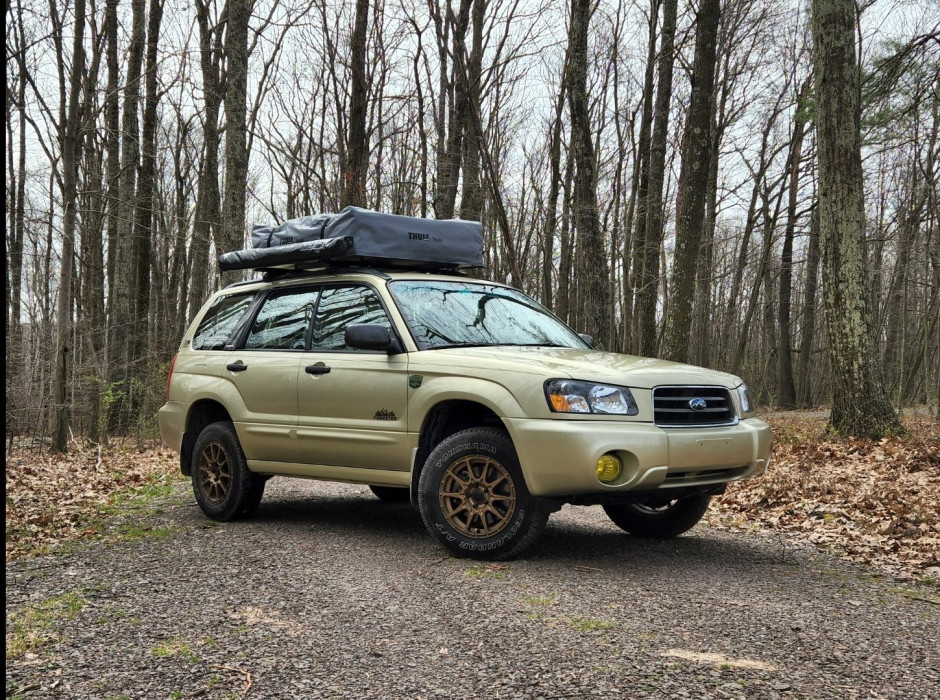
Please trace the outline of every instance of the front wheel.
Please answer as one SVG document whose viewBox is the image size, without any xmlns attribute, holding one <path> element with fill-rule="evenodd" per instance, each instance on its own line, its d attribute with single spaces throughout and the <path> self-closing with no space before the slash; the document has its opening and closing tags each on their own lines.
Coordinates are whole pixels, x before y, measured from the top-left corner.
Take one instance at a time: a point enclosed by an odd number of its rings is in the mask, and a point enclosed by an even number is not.
<svg viewBox="0 0 940 700">
<path fill-rule="evenodd" d="M 455 433 L 442 441 L 431 453 L 420 475 L 418 491 L 418 504 L 425 526 L 453 555 L 484 560 L 504 560 L 518 555 L 538 540 L 549 515 L 539 500 L 528 492 L 512 442 L 504 431 L 490 428 L 473 428 Z"/>
<path fill-rule="evenodd" d="M 193 450 L 192 483 L 195 499 L 205 515 L 214 520 L 227 521 L 237 517 L 250 515 L 258 506 L 263 496 L 265 477 L 249 472 L 246 460 L 233 425 L 225 420 L 207 425 L 198 436 Z"/>
<path fill-rule="evenodd" d="M 667 495 L 656 495 L 639 502 L 603 506 L 606 514 L 616 525 L 630 534 L 639 537 L 665 539 L 677 536 L 691 529 L 703 516 L 709 505 L 711 497 L 707 494 L 697 494 L 674 500 Z"/>
</svg>

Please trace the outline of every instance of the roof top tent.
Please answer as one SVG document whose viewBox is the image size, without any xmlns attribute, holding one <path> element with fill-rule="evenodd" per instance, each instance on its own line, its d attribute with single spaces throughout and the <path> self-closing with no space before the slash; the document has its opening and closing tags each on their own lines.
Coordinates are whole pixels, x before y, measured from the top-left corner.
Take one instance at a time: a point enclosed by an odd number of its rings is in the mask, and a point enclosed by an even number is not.
<svg viewBox="0 0 940 700">
<path fill-rule="evenodd" d="M 398 266 L 422 270 L 443 270 L 483 266 L 483 248 L 482 227 L 479 222 L 453 219 L 437 220 L 388 214 L 356 207 L 347 207 L 337 214 L 318 214 L 289 220 L 277 226 L 254 226 L 251 232 L 252 248 L 221 254 L 217 260 L 222 271 L 246 269 L 269 270 L 300 270 L 312 265 L 335 262 Z"/>
</svg>

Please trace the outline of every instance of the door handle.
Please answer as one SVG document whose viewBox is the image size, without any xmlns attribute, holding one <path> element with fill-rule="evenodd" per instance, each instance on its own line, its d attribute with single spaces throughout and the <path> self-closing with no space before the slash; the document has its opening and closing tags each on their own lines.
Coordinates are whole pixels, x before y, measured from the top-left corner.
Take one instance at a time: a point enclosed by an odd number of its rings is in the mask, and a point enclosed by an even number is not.
<svg viewBox="0 0 940 700">
<path fill-rule="evenodd" d="M 330 373 L 331 367 L 321 363 L 310 365 L 305 367 L 305 372 L 312 375 L 318 375 Z"/>
<path fill-rule="evenodd" d="M 226 369 L 233 372 L 239 372 L 247 370 L 248 366 L 241 361 L 237 361 L 239 362 L 231 363 L 226 365 Z"/>
</svg>

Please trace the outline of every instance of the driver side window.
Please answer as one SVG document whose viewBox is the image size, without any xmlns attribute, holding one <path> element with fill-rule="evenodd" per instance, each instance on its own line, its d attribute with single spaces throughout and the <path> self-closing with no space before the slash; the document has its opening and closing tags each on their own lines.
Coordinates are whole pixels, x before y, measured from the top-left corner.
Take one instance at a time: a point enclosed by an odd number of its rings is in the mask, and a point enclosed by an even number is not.
<svg viewBox="0 0 940 700">
<path fill-rule="evenodd" d="M 345 329 L 351 324 L 379 324 L 391 330 L 391 325 L 385 310 L 374 290 L 365 286 L 357 286 L 330 287 L 323 289 L 314 321 L 313 336 L 311 351 L 325 351 L 364 352 L 345 345 Z"/>
</svg>

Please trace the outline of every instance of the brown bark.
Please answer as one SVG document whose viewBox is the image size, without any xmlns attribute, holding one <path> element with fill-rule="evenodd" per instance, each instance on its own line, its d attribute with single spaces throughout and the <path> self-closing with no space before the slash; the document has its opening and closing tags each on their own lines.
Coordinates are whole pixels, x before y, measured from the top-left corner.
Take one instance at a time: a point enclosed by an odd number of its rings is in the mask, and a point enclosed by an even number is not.
<svg viewBox="0 0 940 700">
<path fill-rule="evenodd" d="M 688 360 L 692 307 L 698 255 L 703 233 L 706 190 L 711 157 L 713 106 L 712 96 L 715 71 L 717 32 L 720 15 L 720 0 L 701 0 L 696 23 L 696 41 L 689 112 L 684 132 L 678 195 L 676 245 L 670 288 L 671 296 L 666 318 L 664 341 L 662 354 L 667 359 L 683 362 Z"/>
<path fill-rule="evenodd" d="M 600 225 L 596 191 L 596 157 L 591 131 L 590 114 L 587 90 L 587 40 L 592 8 L 590 0 L 571 0 L 570 61 L 568 65 L 568 100 L 571 119 L 572 141 L 572 158 L 575 163 L 573 209 L 579 250 L 578 265 L 579 292 L 581 297 L 582 323 L 586 324 L 585 330 L 602 346 L 610 344 L 609 314 L 610 294 L 604 235 Z"/>
<path fill-rule="evenodd" d="M 82 116 L 81 111 L 82 73 L 85 67 L 84 50 L 85 0 L 75 0 L 73 34 L 72 63 L 68 85 L 68 109 L 66 118 L 59 128 L 62 163 L 62 176 L 63 228 L 59 285 L 56 307 L 56 345 L 54 386 L 54 423 L 51 449 L 55 452 L 66 452 L 69 437 L 70 405 L 68 389 L 71 360 L 72 304 L 73 263 L 77 213 L 77 196 L 78 162 L 81 156 L 82 140 Z"/>
<path fill-rule="evenodd" d="M 369 6 L 368 0 L 356 0 L 356 10 L 351 42 L 351 58 L 350 62 L 351 84 L 349 103 L 349 120 L 342 206 L 366 206 L 365 179 L 368 166 L 368 146 L 366 130 L 366 112 L 368 91 L 365 62 Z"/>
<path fill-rule="evenodd" d="M 812 406 L 814 384 L 811 369 L 812 354 L 815 335 L 819 265 L 820 259 L 818 209 L 814 208 L 811 215 L 807 257 L 805 268 L 804 296 L 802 308 L 802 320 L 799 361 L 797 401 L 798 407 L 806 408 Z"/>
<path fill-rule="evenodd" d="M 156 170 L 156 140 L 158 96 L 157 70 L 159 38 L 163 12 L 163 0 L 151 0 L 147 33 L 145 84 L 145 100 L 141 146 L 141 160 L 138 181 L 134 230 L 134 257 L 136 285 L 134 289 L 132 315 L 128 327 L 131 337 L 130 353 L 131 375 L 144 385 L 149 368 L 147 348 L 149 343 L 148 320 L 150 308 L 150 276 L 154 230 L 154 209 Z M 137 417 L 141 411 L 142 392 L 134 392 L 130 410 Z"/>
<path fill-rule="evenodd" d="M 883 384 L 872 342 L 866 280 L 864 196 L 860 138 L 860 79 L 855 47 L 856 9 L 854 0 L 814 0 L 812 5 L 819 169 L 820 226 L 823 272 L 823 291 L 833 389 L 833 404 L 828 429 L 837 434 L 879 438 L 888 433 L 898 433 L 903 430 Z"/>
<path fill-rule="evenodd" d="M 223 59 L 222 30 L 223 18 L 216 25 L 210 20 L 208 0 L 194 0 L 199 28 L 200 61 L 203 84 L 204 117 L 203 122 L 203 160 L 199 175 L 191 249 L 191 288 L 189 296 L 189 311 L 187 316 L 190 321 L 198 311 L 208 295 L 209 255 L 210 236 L 218 236 L 221 223 L 221 210 L 219 182 L 219 116 L 224 92 L 222 63 Z"/>
<path fill-rule="evenodd" d="M 676 26 L 677 0 L 664 0 L 662 36 L 657 67 L 658 75 L 652 137 L 650 142 L 648 191 L 643 205 L 642 188 L 638 204 L 638 227 L 644 218 L 642 239 L 638 228 L 638 242 L 642 256 L 641 277 L 638 285 L 636 322 L 641 355 L 654 356 L 658 351 L 658 337 L 656 329 L 656 310 L 659 288 L 660 268 L 659 263 L 664 233 L 663 196 L 669 117 L 673 78 L 674 54 L 674 41 Z"/>
<path fill-rule="evenodd" d="M 248 32 L 253 0 L 227 0 L 228 15 L 225 36 L 225 55 L 226 59 L 225 76 L 224 105 L 226 117 L 225 138 L 225 183 L 222 206 L 221 226 L 216 241 L 217 249 L 220 253 L 242 248 L 245 234 L 245 217 L 247 186 L 248 154 L 246 137 L 248 46 Z M 240 279 L 239 272 L 228 272 L 221 274 L 223 285 Z"/>
<path fill-rule="evenodd" d="M 797 98 L 789 158 L 789 167 L 788 200 L 783 245 L 781 253 L 777 317 L 778 333 L 776 379 L 776 404 L 778 408 L 786 410 L 796 407 L 796 391 L 793 373 L 791 319 L 792 270 L 794 240 L 796 226 L 799 182 L 803 139 L 805 128 L 805 104 L 809 88 L 809 79 L 800 88 Z"/>
<path fill-rule="evenodd" d="M 483 146 L 484 135 L 477 127 L 473 114 L 482 115 L 482 84 L 483 28 L 486 9 L 486 0 L 474 0 L 471 14 L 472 26 L 472 46 L 467 63 L 467 77 L 466 96 L 468 107 L 464 126 L 463 185 L 461 200 L 460 215 L 462 219 L 478 221 L 482 218 L 483 202 L 480 172 L 480 151 Z"/>
<path fill-rule="evenodd" d="M 140 82 L 145 46 L 145 0 L 132 0 L 132 33 L 127 55 L 127 70 L 121 130 L 121 165 L 116 185 L 118 194 L 114 251 L 113 292 L 109 308 L 108 359 L 108 389 L 112 399 L 108 406 L 108 434 L 125 434 L 131 419 L 132 347 L 137 265 L 133 225 L 135 216 L 136 186 L 140 152 L 138 119 L 140 95 Z"/>
</svg>

